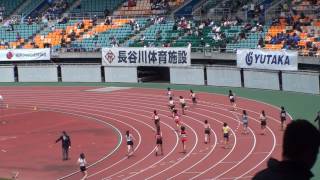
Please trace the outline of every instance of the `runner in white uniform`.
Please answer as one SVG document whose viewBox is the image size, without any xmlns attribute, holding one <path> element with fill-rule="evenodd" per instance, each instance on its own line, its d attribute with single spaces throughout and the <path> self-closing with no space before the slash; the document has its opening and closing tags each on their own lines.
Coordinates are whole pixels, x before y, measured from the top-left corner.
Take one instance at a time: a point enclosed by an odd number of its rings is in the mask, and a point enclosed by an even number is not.
<svg viewBox="0 0 320 180">
<path fill-rule="evenodd" d="M 169 105 L 168 103 L 169 109 L 172 113 L 173 112 L 175 108 L 175 104 L 173 99 L 171 96 L 169 99 Z"/>
<path fill-rule="evenodd" d="M 87 164 L 84 153 L 81 153 L 79 159 L 78 158 L 78 163 L 80 166 L 80 171 L 82 172 L 83 176 L 81 180 L 85 180 L 87 178 L 88 174 L 87 175 L 87 170 L 86 166 Z"/>
<path fill-rule="evenodd" d="M 172 98 L 173 98 L 173 94 L 170 88 L 168 86 L 167 91 L 167 95 L 169 99 Z"/>
<path fill-rule="evenodd" d="M 185 114 L 186 107 L 187 109 L 185 98 L 184 100 L 183 96 L 180 96 L 179 98 L 180 106 L 181 104 L 182 114 Z"/>
<path fill-rule="evenodd" d="M 192 98 L 192 102 L 194 106 L 197 102 L 197 99 L 196 94 L 192 91 L 194 90 L 190 90 L 190 97 Z"/>
<path fill-rule="evenodd" d="M 126 136 L 127 146 L 127 154 L 128 158 L 132 155 L 133 155 L 134 150 L 134 146 L 132 145 L 134 145 L 133 140 L 135 140 L 135 139 L 132 134 L 129 133 L 129 131 L 126 131 L 126 135 L 125 138 Z"/>
</svg>

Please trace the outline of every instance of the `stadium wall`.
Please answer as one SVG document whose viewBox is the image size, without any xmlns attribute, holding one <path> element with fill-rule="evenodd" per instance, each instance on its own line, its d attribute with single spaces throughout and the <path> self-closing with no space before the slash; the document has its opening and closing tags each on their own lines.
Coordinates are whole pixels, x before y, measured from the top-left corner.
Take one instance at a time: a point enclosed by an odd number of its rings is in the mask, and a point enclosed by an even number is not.
<svg viewBox="0 0 320 180">
<path fill-rule="evenodd" d="M 319 94 L 319 73 L 301 72 L 283 72 L 282 74 L 283 90 L 286 91 L 304 92 L 306 93 Z"/>
<path fill-rule="evenodd" d="M 208 85 L 219 86 L 241 87 L 241 75 L 240 70 L 239 68 L 224 66 L 211 66 L 206 68 L 207 76 L 207 83 Z"/>
<path fill-rule="evenodd" d="M 276 90 L 280 90 L 279 73 L 278 71 L 272 71 L 254 70 L 245 70 L 243 71 L 244 87 L 252 88 L 267 89 Z"/>
<path fill-rule="evenodd" d="M 170 70 L 170 83 L 175 84 L 186 84 L 199 85 L 203 85 L 205 84 L 204 77 L 204 67 L 202 66 L 194 66 L 190 67 L 171 67 Z"/>
<path fill-rule="evenodd" d="M 18 66 L 19 77 L 19 81 L 22 82 L 58 82 L 57 70 L 57 66 L 53 65 L 55 66 Z"/>
<path fill-rule="evenodd" d="M 138 82 L 138 80 L 137 67 L 126 67 L 106 66 L 105 68 L 104 66 L 105 76 L 105 81 L 108 82 L 130 82 L 134 83 Z"/>
<path fill-rule="evenodd" d="M 12 66 L 0 66 L 0 82 L 15 82 L 14 73 L 14 67 Z"/>
<path fill-rule="evenodd" d="M 99 65 L 62 65 L 61 68 L 62 82 L 100 82 L 102 81 L 101 74 L 101 66 Z"/>
<path fill-rule="evenodd" d="M 215 86 L 242 87 L 290 91 L 315 94 L 319 94 L 320 89 L 319 86 L 319 73 L 315 72 L 293 71 L 284 71 L 280 74 L 279 71 L 243 69 L 227 66 L 209 66 L 205 67 L 201 66 L 192 66 L 182 68 L 170 67 L 170 82 L 174 84 L 210 85 Z M 99 65 L 65 65 L 57 66 L 53 65 L 43 66 L 28 65 L 24 66 L 18 66 L 17 71 L 14 66 L 0 66 L 0 82 L 15 82 L 15 78 L 20 82 L 55 82 L 59 81 L 59 74 L 61 74 L 61 82 L 105 82 L 126 82 L 130 82 L 134 83 L 138 82 L 137 71 L 137 67 L 102 67 Z"/>
</svg>

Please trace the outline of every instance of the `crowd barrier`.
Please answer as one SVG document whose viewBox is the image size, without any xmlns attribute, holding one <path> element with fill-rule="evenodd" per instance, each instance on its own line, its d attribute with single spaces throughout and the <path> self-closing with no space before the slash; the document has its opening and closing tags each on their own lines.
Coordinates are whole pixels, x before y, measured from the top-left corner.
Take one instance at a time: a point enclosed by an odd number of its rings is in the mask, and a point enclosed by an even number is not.
<svg viewBox="0 0 320 180">
<path fill-rule="evenodd" d="M 260 70 L 256 69 L 243 69 L 227 66 L 191 66 L 189 67 L 170 67 L 170 83 L 175 84 L 209 85 L 216 86 L 241 87 L 278 90 L 299 92 L 315 94 L 319 94 L 320 89 L 319 86 L 319 72 L 289 71 Z M 93 65 L 62 65 L 58 66 L 54 65 L 40 66 L 29 66 L 0 66 L 0 82 L 69 82 L 130 82 L 134 83 L 138 82 L 138 76 L 137 67 L 125 67 Z"/>
</svg>

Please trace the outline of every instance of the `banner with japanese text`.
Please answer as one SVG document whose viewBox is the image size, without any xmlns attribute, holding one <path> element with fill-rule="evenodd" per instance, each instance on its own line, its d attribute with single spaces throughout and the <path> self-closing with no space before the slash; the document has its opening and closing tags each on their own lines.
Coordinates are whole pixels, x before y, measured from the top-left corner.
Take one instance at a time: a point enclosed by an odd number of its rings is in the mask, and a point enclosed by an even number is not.
<svg viewBox="0 0 320 180">
<path fill-rule="evenodd" d="M 168 48 L 146 47 L 139 48 L 122 47 L 112 47 L 108 48 L 102 48 L 102 65 L 107 66 L 191 66 L 191 47 L 181 48 L 172 47 Z"/>
<path fill-rule="evenodd" d="M 0 50 L 0 61 L 29 61 L 46 60 L 50 60 L 50 48 L 46 48 L 42 49 L 10 49 Z"/>
<path fill-rule="evenodd" d="M 237 66 L 241 68 L 253 68 L 260 69 L 281 70 L 298 70 L 298 52 L 294 51 L 279 50 L 277 51 L 270 50 L 254 49 L 238 49 L 237 52 Z"/>
</svg>

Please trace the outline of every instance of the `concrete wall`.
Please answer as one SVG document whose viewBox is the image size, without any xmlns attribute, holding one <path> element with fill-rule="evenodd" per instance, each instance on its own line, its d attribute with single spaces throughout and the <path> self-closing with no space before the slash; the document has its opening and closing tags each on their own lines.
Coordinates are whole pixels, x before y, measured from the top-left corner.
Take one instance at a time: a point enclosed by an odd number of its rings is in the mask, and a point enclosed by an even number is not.
<svg viewBox="0 0 320 180">
<path fill-rule="evenodd" d="M 57 70 L 57 66 L 53 65 L 51 66 L 18 66 L 19 82 L 56 82 L 58 81 Z"/>
<path fill-rule="evenodd" d="M 62 65 L 61 68 L 62 82 L 101 82 L 101 66 L 99 65 Z"/>
<path fill-rule="evenodd" d="M 12 66 L 0 66 L 0 82 L 14 82 L 14 67 Z"/>
<path fill-rule="evenodd" d="M 283 72 L 282 74 L 282 78 L 283 90 L 286 91 L 304 92 L 305 93 L 319 94 L 319 73 L 298 72 Z"/>
<path fill-rule="evenodd" d="M 106 66 L 108 67 L 104 67 L 105 75 L 105 81 L 108 82 L 138 82 L 137 71 L 137 67 L 124 67 Z"/>
<path fill-rule="evenodd" d="M 245 69 L 243 73 L 244 77 L 244 87 L 252 88 L 269 89 L 276 90 L 280 90 L 279 79 L 278 72 L 276 71 L 272 71 L 254 70 L 247 70 Z"/>
<path fill-rule="evenodd" d="M 207 67 L 207 83 L 208 85 L 221 86 L 240 87 L 241 87 L 241 80 L 240 69 L 231 67 L 219 66 L 214 66 L 212 67 Z"/>
<path fill-rule="evenodd" d="M 170 67 L 170 83 L 177 84 L 187 84 L 200 85 L 204 85 L 204 67 L 200 66 L 194 66 L 192 67 Z"/>
</svg>

